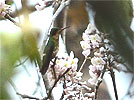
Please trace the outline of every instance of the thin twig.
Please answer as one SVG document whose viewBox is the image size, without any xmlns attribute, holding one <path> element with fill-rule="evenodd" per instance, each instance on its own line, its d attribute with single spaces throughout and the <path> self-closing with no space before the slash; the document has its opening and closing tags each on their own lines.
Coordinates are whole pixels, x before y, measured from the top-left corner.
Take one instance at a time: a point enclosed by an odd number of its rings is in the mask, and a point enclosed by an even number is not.
<svg viewBox="0 0 134 100">
<path fill-rule="evenodd" d="M 41 78 L 41 76 L 40 76 L 38 71 L 36 70 L 37 75 L 38 79 L 38 81 L 36 83 L 37 87 L 36 88 L 32 94 L 33 95 L 36 93 L 41 86 L 40 82 Z M 37 62 L 35 60 L 34 64 L 35 62 L 35 67 L 38 68 Z M 41 89 L 42 89 L 42 88 L 41 87 Z"/>
<path fill-rule="evenodd" d="M 87 58 L 85 58 L 79 70 L 80 73 L 83 68 L 87 60 Z"/>
<path fill-rule="evenodd" d="M 18 65 L 14 66 L 17 67 L 24 64 L 29 58 L 28 56 L 22 63 L 21 61 Z"/>
<path fill-rule="evenodd" d="M 114 91 L 116 100 L 118 100 L 117 88 L 116 87 L 115 76 L 112 65 L 114 60 L 112 61 L 111 62 L 109 58 L 108 60 L 109 64 L 109 66 L 107 66 L 109 71 L 110 71 L 110 73 L 112 80 Z"/>
<path fill-rule="evenodd" d="M 113 85 L 114 89 L 115 96 L 116 100 L 118 100 L 117 88 L 116 87 L 115 76 L 114 72 L 112 68 L 109 69 L 112 80 Z"/>
<path fill-rule="evenodd" d="M 18 90 L 16 86 L 12 80 L 10 79 L 8 80 L 11 85 L 16 93 L 18 92 Z M 18 96 L 20 100 L 22 100 L 21 96 Z"/>
<path fill-rule="evenodd" d="M 14 23 L 16 26 L 21 27 L 21 25 L 17 22 L 8 14 L 7 13 L 4 17 Z"/>
<path fill-rule="evenodd" d="M 39 98 L 26 95 L 18 93 L 15 94 L 22 96 L 21 97 L 25 99 L 26 98 L 38 100 L 42 100 L 40 99 Z"/>
</svg>

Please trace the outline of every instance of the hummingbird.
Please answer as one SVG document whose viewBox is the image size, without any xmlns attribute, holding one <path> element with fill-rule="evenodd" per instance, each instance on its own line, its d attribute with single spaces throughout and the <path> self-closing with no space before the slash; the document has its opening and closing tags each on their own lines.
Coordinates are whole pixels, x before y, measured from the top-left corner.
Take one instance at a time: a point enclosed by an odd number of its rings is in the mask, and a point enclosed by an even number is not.
<svg viewBox="0 0 134 100">
<path fill-rule="evenodd" d="M 50 32 L 49 39 L 44 50 L 43 54 L 44 54 L 41 67 L 40 70 L 41 74 L 44 75 L 47 71 L 48 70 L 51 59 L 55 57 L 58 51 L 59 45 L 59 36 L 63 30 L 69 27 L 69 26 L 62 28 L 56 27 L 52 28 Z"/>
</svg>

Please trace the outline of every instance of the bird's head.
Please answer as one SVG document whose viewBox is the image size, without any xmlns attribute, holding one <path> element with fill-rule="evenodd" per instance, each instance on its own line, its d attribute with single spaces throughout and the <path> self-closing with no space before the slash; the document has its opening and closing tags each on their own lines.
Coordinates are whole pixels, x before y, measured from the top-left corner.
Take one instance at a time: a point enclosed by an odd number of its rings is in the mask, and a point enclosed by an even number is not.
<svg viewBox="0 0 134 100">
<path fill-rule="evenodd" d="M 71 26 L 68 26 L 63 28 L 53 27 L 50 32 L 50 36 L 53 36 L 60 35 L 63 30 L 70 27 Z"/>
</svg>

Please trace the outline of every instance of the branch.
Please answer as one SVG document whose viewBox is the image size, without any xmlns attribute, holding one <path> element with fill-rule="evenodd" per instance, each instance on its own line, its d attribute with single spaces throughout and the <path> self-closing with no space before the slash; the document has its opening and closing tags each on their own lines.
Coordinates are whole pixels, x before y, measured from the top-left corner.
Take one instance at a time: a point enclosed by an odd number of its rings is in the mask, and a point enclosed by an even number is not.
<svg viewBox="0 0 134 100">
<path fill-rule="evenodd" d="M 114 89 L 115 96 L 116 100 L 118 100 L 117 88 L 116 87 L 115 76 L 114 72 L 112 68 L 109 69 L 112 80 Z"/>
<path fill-rule="evenodd" d="M 83 68 L 87 60 L 87 58 L 85 58 L 79 70 L 80 73 Z"/>
<path fill-rule="evenodd" d="M 21 27 L 21 25 L 17 22 L 8 14 L 7 13 L 4 17 L 14 23 L 16 26 Z"/>
<path fill-rule="evenodd" d="M 16 86 L 12 80 L 10 79 L 8 80 L 11 85 L 16 93 L 18 92 L 18 90 Z M 19 96 L 19 99 L 22 100 L 21 96 Z"/>
<path fill-rule="evenodd" d="M 26 59 L 25 58 L 23 62 L 19 61 L 21 62 L 17 65 L 15 65 L 15 67 L 19 67 L 19 66 L 24 64 L 29 58 L 28 56 Z"/>
<path fill-rule="evenodd" d="M 21 96 L 21 97 L 25 99 L 26 98 L 38 100 L 43 100 L 35 97 L 34 97 L 26 95 L 20 94 L 21 93 L 16 93 L 16 94 Z"/>
</svg>

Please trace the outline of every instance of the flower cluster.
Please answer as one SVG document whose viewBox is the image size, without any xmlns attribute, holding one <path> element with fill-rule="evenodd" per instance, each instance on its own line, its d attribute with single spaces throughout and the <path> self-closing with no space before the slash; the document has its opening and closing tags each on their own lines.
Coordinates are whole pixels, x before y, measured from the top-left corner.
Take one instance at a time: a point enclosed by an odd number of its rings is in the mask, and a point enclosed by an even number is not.
<svg viewBox="0 0 134 100">
<path fill-rule="evenodd" d="M 5 4 L 5 1 L 0 1 L 0 16 L 4 17 L 6 14 L 10 12 L 10 5 Z"/>
<path fill-rule="evenodd" d="M 112 55 L 113 51 L 114 53 L 114 48 L 113 46 L 108 39 L 107 40 L 104 34 L 105 33 L 102 33 L 98 32 L 98 31 L 95 27 L 90 24 L 89 24 L 82 37 L 83 39 L 80 43 L 83 50 L 82 54 L 85 56 L 85 59 L 90 59 L 89 71 L 90 77 L 88 81 L 92 86 L 95 86 L 93 92 L 95 94 L 97 90 L 96 91 L 96 86 L 98 86 L 101 81 L 106 70 L 109 71 L 110 71 L 111 67 L 116 69 L 119 64 L 116 58 L 118 57 Z M 91 99 L 92 100 L 94 97 L 91 98 Z"/>
<path fill-rule="evenodd" d="M 58 58 L 57 59 L 54 66 L 54 70 L 53 70 L 52 66 L 53 66 L 53 63 L 51 62 L 49 70 L 48 68 L 47 76 L 48 74 L 49 83 L 50 83 L 52 87 L 56 79 L 55 80 L 55 76 L 58 77 L 59 76 L 63 75 L 64 72 L 69 68 L 71 69 L 65 74 L 64 78 L 61 78 L 58 83 L 59 84 L 64 84 L 63 88 L 65 89 L 63 91 L 64 95 L 63 100 L 90 100 L 94 95 L 93 91 L 92 93 L 90 86 L 89 88 L 86 81 L 82 81 L 82 77 L 83 73 L 79 72 L 77 72 L 78 59 L 73 57 L 75 56 L 74 55 L 72 51 L 69 56 L 65 56 Z M 88 92 L 89 93 L 83 93 L 84 90 Z M 54 75 L 54 72 L 52 71 L 56 71 L 55 72 L 56 75 Z"/>
<path fill-rule="evenodd" d="M 83 34 L 82 39 L 83 37 L 83 39 L 80 43 L 83 50 L 82 54 L 85 56 L 85 59 L 90 58 L 90 62 L 91 64 L 89 66 L 89 71 L 90 77 L 88 81 L 91 85 L 95 85 L 96 86 L 100 76 L 103 71 L 103 70 L 107 63 L 106 64 L 107 59 L 106 54 L 106 50 L 104 46 L 104 38 L 102 34 L 97 31 L 95 27 L 90 24 L 89 24 L 87 28 Z M 95 95 L 93 95 L 91 99 L 90 97 L 91 100 L 93 99 Z M 92 93 L 96 94 L 94 92 Z M 94 91 L 96 90 L 92 90 Z"/>
<path fill-rule="evenodd" d="M 49 1 L 43 0 L 39 2 L 35 7 L 38 11 L 40 11 L 44 9 L 46 7 L 52 4 L 53 1 Z"/>
<path fill-rule="evenodd" d="M 89 73 L 91 77 L 89 80 L 89 83 L 93 85 L 95 85 L 96 82 L 102 71 L 103 70 L 106 63 L 106 53 L 105 55 L 106 49 L 102 46 L 104 46 L 103 43 L 104 40 L 102 35 L 98 32 L 97 31 L 90 23 L 87 28 L 83 34 L 83 41 L 80 42 L 82 49 L 83 47 L 83 51 L 82 53 L 85 57 L 86 59 L 89 55 L 91 59 L 91 65 L 89 67 Z"/>
<path fill-rule="evenodd" d="M 102 57 L 98 57 L 94 56 L 91 60 L 91 65 L 89 67 L 89 73 L 91 77 L 88 81 L 90 84 L 95 85 L 98 78 L 103 70 L 106 63 Z"/>
<path fill-rule="evenodd" d="M 102 38 L 97 34 L 94 34 L 98 31 L 94 28 L 96 27 L 93 27 L 90 23 L 87 28 L 83 34 L 82 39 L 83 37 L 83 41 L 80 42 L 81 46 L 83 50 L 82 54 L 87 58 L 91 53 L 92 50 L 99 47 L 100 43 L 102 42 Z"/>
<path fill-rule="evenodd" d="M 79 82 L 79 84 L 74 82 L 72 83 L 73 82 L 69 82 L 66 84 L 66 88 L 64 90 L 65 96 L 64 94 L 64 99 L 62 100 L 90 100 L 90 98 L 91 98 L 95 95 L 93 94 L 95 93 L 91 92 L 91 88 L 87 86 L 87 83 L 85 82 Z M 86 90 L 87 92 L 88 93 L 83 93 L 83 90 Z"/>
<path fill-rule="evenodd" d="M 78 60 L 77 58 L 74 58 L 74 55 L 72 51 L 69 56 L 67 55 L 64 56 L 60 58 L 57 58 L 56 62 L 54 66 L 54 70 L 55 70 L 56 77 L 59 76 L 61 76 L 69 67 L 70 69 L 69 71 L 66 75 L 66 80 L 70 80 L 70 82 L 75 75 L 76 77 L 77 71 L 76 73 Z M 50 78 L 48 79 L 52 79 L 49 81 L 51 81 L 51 84 L 53 79 L 53 81 L 54 83 L 55 77 L 53 74 L 53 69 L 51 67 L 53 64 L 51 61 L 50 68 L 48 71 L 48 74 Z"/>
</svg>

